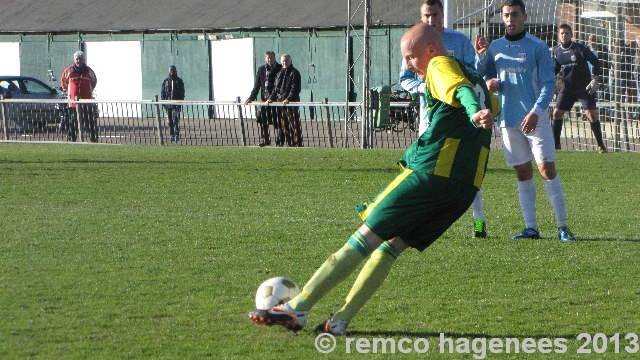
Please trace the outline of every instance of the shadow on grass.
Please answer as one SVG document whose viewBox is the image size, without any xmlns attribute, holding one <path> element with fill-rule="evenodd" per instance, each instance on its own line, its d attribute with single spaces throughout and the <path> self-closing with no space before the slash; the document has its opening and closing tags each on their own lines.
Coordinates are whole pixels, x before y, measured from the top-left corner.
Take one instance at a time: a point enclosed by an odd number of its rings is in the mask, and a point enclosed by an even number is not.
<svg viewBox="0 0 640 360">
<path fill-rule="evenodd" d="M 579 236 L 577 241 L 621 241 L 636 242 L 640 242 L 640 238 L 622 237 L 585 237 Z"/>
<path fill-rule="evenodd" d="M 234 166 L 217 169 L 221 171 L 227 170 L 232 171 L 244 170 L 249 171 L 256 171 L 256 166 L 244 166 L 240 163 L 235 161 L 214 161 L 208 160 L 186 161 L 182 159 L 150 160 L 111 160 L 89 159 L 76 159 L 54 160 L 45 159 L 47 160 L 0 160 L 0 164 L 52 164 L 56 163 L 61 164 L 163 164 L 161 165 L 170 164 L 186 165 L 195 164 L 205 165 L 218 164 L 232 164 Z M 397 167 L 391 166 L 369 168 L 365 167 L 346 166 L 344 167 L 334 168 L 332 172 L 367 172 L 382 173 L 399 174 L 400 172 Z M 272 164 L 266 164 L 259 170 L 281 172 L 284 170 L 298 172 L 310 172 L 317 173 L 318 169 L 310 167 L 283 167 L 282 164 L 276 163 Z"/>
<path fill-rule="evenodd" d="M 640 238 L 624 237 L 604 237 L 590 236 L 584 237 L 578 235 L 576 241 L 570 241 L 564 242 L 568 244 L 583 242 L 594 241 L 605 241 L 610 242 L 619 241 L 636 242 L 640 242 Z M 543 236 L 538 239 L 508 239 L 515 243 L 533 242 L 544 241 L 555 242 L 559 241 L 557 236 Z"/>
<path fill-rule="evenodd" d="M 231 161 L 188 161 L 171 159 L 161 160 L 111 160 L 89 159 L 76 159 L 54 160 L 47 159 L 45 160 L 31 160 L 27 161 L 21 160 L 1 160 L 0 164 L 46 164 L 59 163 L 64 164 L 68 163 L 91 164 L 161 164 L 225 164 L 234 163 Z"/>
</svg>

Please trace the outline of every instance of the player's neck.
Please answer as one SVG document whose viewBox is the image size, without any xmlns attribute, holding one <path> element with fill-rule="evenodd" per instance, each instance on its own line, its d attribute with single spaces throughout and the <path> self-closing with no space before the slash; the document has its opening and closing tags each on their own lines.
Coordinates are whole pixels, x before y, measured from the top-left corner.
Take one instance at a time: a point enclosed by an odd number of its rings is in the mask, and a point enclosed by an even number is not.
<svg viewBox="0 0 640 360">
<path fill-rule="evenodd" d="M 526 33 L 527 33 L 526 30 L 521 31 L 523 32 L 513 35 L 505 34 L 505 36 L 506 40 L 511 41 L 517 41 L 525 37 Z"/>
<path fill-rule="evenodd" d="M 572 41 L 570 41 L 566 43 L 561 43 L 561 47 L 564 49 L 569 49 L 571 47 L 572 43 Z"/>
</svg>

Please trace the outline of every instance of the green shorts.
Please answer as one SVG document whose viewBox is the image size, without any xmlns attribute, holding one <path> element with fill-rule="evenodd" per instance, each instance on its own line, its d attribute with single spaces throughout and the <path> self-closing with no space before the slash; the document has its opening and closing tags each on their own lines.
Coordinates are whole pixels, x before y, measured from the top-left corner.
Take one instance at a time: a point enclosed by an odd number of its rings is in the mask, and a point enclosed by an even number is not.
<svg viewBox="0 0 640 360">
<path fill-rule="evenodd" d="M 415 172 L 410 169 L 405 169 L 399 176 L 370 202 L 359 207 L 358 211 L 365 224 L 377 235 L 386 240 L 399 236 L 410 246 L 420 251 L 424 250 L 438 238 L 458 219 L 462 216 L 471 205 L 479 188 L 466 184 L 439 176 Z"/>
</svg>

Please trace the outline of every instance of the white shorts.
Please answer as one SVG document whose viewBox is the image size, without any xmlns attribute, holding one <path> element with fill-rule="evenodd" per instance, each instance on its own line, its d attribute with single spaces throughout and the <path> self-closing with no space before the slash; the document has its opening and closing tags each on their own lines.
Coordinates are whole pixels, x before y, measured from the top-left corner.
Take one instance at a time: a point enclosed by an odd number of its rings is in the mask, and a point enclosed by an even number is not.
<svg viewBox="0 0 640 360">
<path fill-rule="evenodd" d="M 555 162 L 555 155 L 556 153 L 552 127 L 548 119 L 541 115 L 534 131 L 524 134 L 520 126 L 516 127 L 505 127 L 501 128 L 503 147 L 506 163 L 509 166 L 515 166 L 530 162 L 535 158 L 537 164 L 548 162 Z"/>
</svg>

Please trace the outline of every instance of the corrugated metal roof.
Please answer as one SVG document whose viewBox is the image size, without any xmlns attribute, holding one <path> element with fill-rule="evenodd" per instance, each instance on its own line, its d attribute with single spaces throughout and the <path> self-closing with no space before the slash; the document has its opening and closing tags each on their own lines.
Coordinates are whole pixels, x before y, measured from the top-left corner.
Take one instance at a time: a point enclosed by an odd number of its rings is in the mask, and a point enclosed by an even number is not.
<svg viewBox="0 0 640 360">
<path fill-rule="evenodd" d="M 37 0 L 0 0 L 0 33 L 47 33 L 160 31 L 197 31 L 246 30 L 264 28 L 322 28 L 345 27 L 348 21 L 347 5 L 349 0 L 215 0 L 211 1 L 199 0 Z M 423 0 L 371 0 L 373 25 L 388 25 L 411 26 L 419 21 L 419 6 Z M 527 1 L 528 23 L 553 24 L 557 0 L 542 0 L 537 2 Z M 454 20 L 482 8 L 486 0 L 471 0 L 462 2 L 452 1 Z M 351 24 L 360 27 L 364 22 L 364 0 L 351 0 Z M 491 13 L 499 13 L 502 1 L 490 1 L 492 9 Z M 501 23 L 501 16 L 492 16 L 491 23 Z"/>
<path fill-rule="evenodd" d="M 0 0 L 0 32 L 95 32 L 99 31 L 192 30 L 244 29 L 263 28 L 315 28 L 344 27 L 348 22 L 347 0 L 286 1 L 280 0 L 216 0 L 212 1 L 196 0 L 155 0 L 151 1 L 115 0 L 72 0 L 20 1 Z M 390 25 L 411 25 L 419 21 L 419 9 L 420 0 L 372 0 L 372 21 L 377 24 Z M 364 16 L 363 6 L 359 0 L 352 0 L 352 25 L 362 25 Z"/>
</svg>

